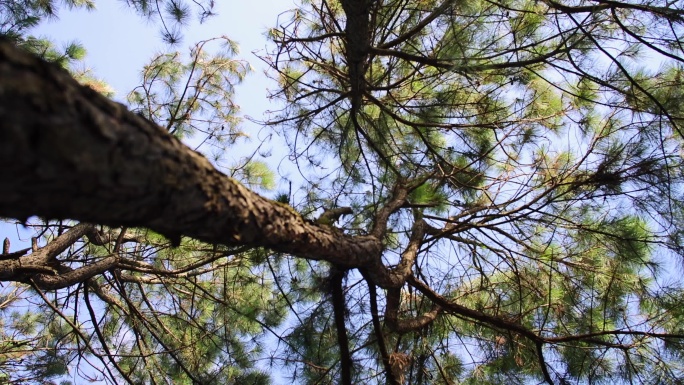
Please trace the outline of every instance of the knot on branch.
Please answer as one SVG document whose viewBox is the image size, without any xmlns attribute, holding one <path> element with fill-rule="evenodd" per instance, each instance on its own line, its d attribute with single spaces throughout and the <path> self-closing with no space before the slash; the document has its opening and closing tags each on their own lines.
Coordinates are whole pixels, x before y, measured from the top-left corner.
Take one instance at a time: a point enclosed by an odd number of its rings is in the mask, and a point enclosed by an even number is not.
<svg viewBox="0 0 684 385">
<path fill-rule="evenodd" d="M 349 215 L 354 213 L 350 207 L 340 207 L 338 208 L 328 209 L 323 212 L 316 221 L 317 224 L 332 227 L 339 219 L 345 215 Z"/>
</svg>

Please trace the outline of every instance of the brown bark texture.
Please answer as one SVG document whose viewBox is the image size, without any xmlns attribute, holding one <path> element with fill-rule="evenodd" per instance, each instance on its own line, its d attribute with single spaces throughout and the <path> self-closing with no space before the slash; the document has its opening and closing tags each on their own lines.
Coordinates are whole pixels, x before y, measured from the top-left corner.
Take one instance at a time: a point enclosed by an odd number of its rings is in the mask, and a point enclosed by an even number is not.
<svg viewBox="0 0 684 385">
<path fill-rule="evenodd" d="M 121 104 L 111 101 L 89 88 L 79 85 L 67 72 L 18 49 L 8 42 L 0 41 L 0 194 L 0 216 L 24 220 L 35 215 L 50 219 L 70 219 L 113 226 L 132 226 L 149 228 L 173 239 L 185 236 L 216 244 L 260 246 L 310 259 L 326 260 L 343 267 L 374 267 L 381 269 L 382 234 L 351 237 L 334 228 L 318 225 L 303 218 L 291 208 L 260 196 L 217 170 L 203 156 L 187 147 L 159 126 L 129 111 Z"/>
</svg>

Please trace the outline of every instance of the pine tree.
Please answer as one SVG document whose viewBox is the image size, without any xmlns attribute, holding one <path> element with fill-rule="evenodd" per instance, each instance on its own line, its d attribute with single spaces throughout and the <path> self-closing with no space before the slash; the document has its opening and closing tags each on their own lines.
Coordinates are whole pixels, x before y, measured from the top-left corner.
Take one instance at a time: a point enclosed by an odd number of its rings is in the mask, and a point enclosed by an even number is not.
<svg viewBox="0 0 684 385">
<path fill-rule="evenodd" d="M 271 98 L 282 107 L 263 123 L 284 137 L 304 179 L 300 189 L 268 200 L 243 186 L 274 181 L 263 164 L 247 163 L 229 178 L 178 140 L 193 132 L 204 132 L 209 141 L 219 137 L 219 122 L 234 122 L 230 101 L 232 86 L 245 69 L 228 57 L 198 60 L 204 43 L 197 45 L 187 66 L 172 54 L 156 57 L 126 108 L 80 86 L 63 72 L 4 43 L 0 44 L 0 118 L 4 123 L 0 135 L 0 215 L 24 220 L 31 215 L 84 222 L 45 221 L 37 230 L 48 242 L 32 253 L 12 255 L 0 261 L 0 280 L 31 288 L 50 316 L 34 322 L 67 332 L 57 343 L 72 356 L 101 358 L 104 377 L 135 383 L 268 383 L 268 377 L 254 368 L 260 357 L 287 368 L 295 382 L 307 384 L 606 383 L 677 384 L 684 376 L 684 315 L 679 304 L 684 288 L 678 269 L 682 254 L 682 82 L 684 3 L 676 1 L 428 1 L 307 0 L 269 32 L 273 51 L 264 56 L 276 85 Z M 255 343 L 266 331 L 277 338 L 274 353 L 261 352 Z M 34 348 L 47 332 L 26 332 L 21 337 Z M 221 142 L 229 146 L 240 136 L 238 127 L 232 124 Z"/>
</svg>

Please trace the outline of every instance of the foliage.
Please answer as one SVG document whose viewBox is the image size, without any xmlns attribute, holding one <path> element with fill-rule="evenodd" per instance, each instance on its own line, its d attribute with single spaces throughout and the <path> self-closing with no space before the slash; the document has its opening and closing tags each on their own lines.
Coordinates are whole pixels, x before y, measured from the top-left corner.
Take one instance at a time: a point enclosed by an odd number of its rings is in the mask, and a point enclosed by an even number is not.
<svg viewBox="0 0 684 385">
<path fill-rule="evenodd" d="M 109 97 L 114 96 L 114 92 L 103 80 L 96 77 L 84 64 L 86 53 L 85 47 L 77 41 L 73 41 L 66 44 L 60 49 L 47 37 L 37 37 L 29 34 L 30 30 L 44 20 L 56 17 L 58 5 L 53 1 L 21 1 L 9 0 L 0 2 L 0 37 L 12 40 L 19 46 L 39 56 L 47 61 L 52 62 L 70 71 L 72 75 L 80 82 Z M 88 10 L 94 10 L 95 4 L 88 0 L 69 0 L 64 2 L 68 8 L 84 8 Z"/>
<path fill-rule="evenodd" d="M 409 383 L 494 383 L 626 381 L 673 382 L 683 374 L 675 356 L 660 353 L 665 340 L 682 338 L 679 329 L 670 327 L 670 310 L 643 307 L 644 303 L 678 292 L 682 283 L 666 273 L 680 258 L 679 236 L 681 201 L 681 116 L 677 91 L 680 87 L 682 5 L 678 3 L 611 3 L 506 1 L 502 2 L 346 1 L 308 2 L 268 34 L 277 48 L 266 59 L 281 87 L 271 95 L 284 106 L 269 122 L 284 135 L 292 135 L 291 148 L 303 170 L 333 169 L 315 180 L 317 199 L 334 199 L 337 204 L 358 207 L 355 221 L 368 227 L 397 184 L 423 179 L 389 223 L 386 260 L 395 263 L 408 251 L 417 220 L 429 225 L 412 273 L 431 288 L 413 287 L 429 297 L 439 293 L 450 302 L 437 303 L 448 316 L 439 317 L 429 326 L 401 333 L 394 351 L 414 357 L 407 375 Z M 398 315 L 409 320 L 424 315 L 423 300 L 403 302 Z M 371 32 L 365 47 L 344 24 L 368 23 Z M 376 347 L 368 346 L 353 353 L 355 358 L 377 357 Z M 368 320 L 364 329 L 348 328 L 351 335 L 371 333 L 369 315 L 356 316 Z M 368 376 L 383 371 L 380 360 L 364 367 Z M 352 63 L 351 50 L 364 51 L 360 64 Z M 366 5 L 366 17 L 355 15 L 349 9 Z M 354 80 L 353 65 L 362 65 L 363 78 Z M 367 294 L 362 291 L 358 297 L 348 296 L 347 303 L 358 303 Z M 387 298 L 386 319 L 393 310 Z M 461 307 L 482 313 L 470 314 Z"/>
</svg>

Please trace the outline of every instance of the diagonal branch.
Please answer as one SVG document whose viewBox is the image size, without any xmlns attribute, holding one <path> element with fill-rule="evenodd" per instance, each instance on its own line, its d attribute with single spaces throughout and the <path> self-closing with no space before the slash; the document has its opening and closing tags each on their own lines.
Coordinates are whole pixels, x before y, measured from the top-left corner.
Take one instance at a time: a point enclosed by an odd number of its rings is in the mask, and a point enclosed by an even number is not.
<svg viewBox="0 0 684 385">
<path fill-rule="evenodd" d="M 116 267 L 120 260 L 118 256 L 110 256 L 95 262 L 76 269 L 66 267 L 62 267 L 53 274 L 40 274 L 33 276 L 32 281 L 39 287 L 44 290 L 55 290 L 71 286 L 84 281 L 101 274 Z"/>
<path fill-rule="evenodd" d="M 399 333 L 406 333 L 420 330 L 432 324 L 443 311 L 443 309 L 437 305 L 434 305 L 430 311 L 418 316 L 410 318 L 400 318 L 398 317 L 401 294 L 400 289 L 389 289 L 387 292 L 387 300 L 385 314 L 385 324 L 393 331 Z"/>
<path fill-rule="evenodd" d="M 444 309 L 445 312 L 460 315 L 468 318 L 477 320 L 492 326 L 517 333 L 535 342 L 544 342 L 543 338 L 532 331 L 519 324 L 498 317 L 492 316 L 480 311 L 472 309 L 459 305 L 436 293 L 424 283 L 412 276 L 410 276 L 407 282 L 436 304 Z"/>
<path fill-rule="evenodd" d="M 64 71 L 18 49 L 6 42 L 0 42 L 0 118 L 3 122 L 0 132 L 0 180 L 7 181 L 0 186 L 0 215 L 23 219 L 36 215 L 51 218 L 67 218 L 113 226 L 147 227 L 177 241 L 183 234 L 205 242 L 229 245 L 261 246 L 309 259 L 326 260 L 344 267 L 363 266 L 380 255 L 382 242 L 375 236 L 349 236 L 306 220 L 290 207 L 261 197 L 215 169 L 204 157 L 185 146 L 162 128 L 130 112 L 126 108 L 79 84 Z"/>
<path fill-rule="evenodd" d="M 58 255 L 71 246 L 79 239 L 90 232 L 94 230 L 94 226 L 86 223 L 79 223 L 71 228 L 67 231 L 48 243 L 48 244 L 29 256 L 33 263 L 44 263 L 54 259 Z"/>
<path fill-rule="evenodd" d="M 330 286 L 332 291 L 331 296 L 333 310 L 338 344 L 340 351 L 341 376 L 340 381 L 341 385 L 352 385 L 352 375 L 353 363 L 350 350 L 345 319 L 346 305 L 343 282 L 345 271 L 334 268 L 330 278 Z"/>
<path fill-rule="evenodd" d="M 424 19 L 419 22 L 413 27 L 401 35 L 390 41 L 382 44 L 377 47 L 383 49 L 387 49 L 400 44 L 407 40 L 412 38 L 433 21 L 440 16 L 442 16 L 449 6 L 451 6 L 456 0 L 445 0 L 428 15 Z"/>
<path fill-rule="evenodd" d="M 15 253 L 4 255 L 2 260 L 0 260 L 0 281 L 25 281 L 30 276 L 34 274 L 47 274 L 54 275 L 58 273 L 54 262 L 56 257 L 80 238 L 93 229 L 93 225 L 85 223 L 80 223 L 67 231 L 50 242 L 45 246 L 28 255 L 23 255 L 24 250 L 20 253 Z"/>
<path fill-rule="evenodd" d="M 375 335 L 377 339 L 378 347 L 389 385 L 400 385 L 393 372 L 384 336 L 378 315 L 377 296 L 377 291 L 375 285 L 369 276 L 363 272 L 362 273 L 368 286 L 370 301 L 370 308 Z"/>
</svg>

